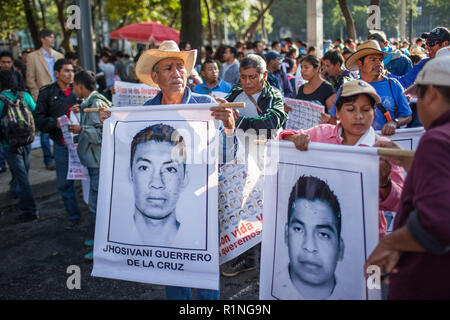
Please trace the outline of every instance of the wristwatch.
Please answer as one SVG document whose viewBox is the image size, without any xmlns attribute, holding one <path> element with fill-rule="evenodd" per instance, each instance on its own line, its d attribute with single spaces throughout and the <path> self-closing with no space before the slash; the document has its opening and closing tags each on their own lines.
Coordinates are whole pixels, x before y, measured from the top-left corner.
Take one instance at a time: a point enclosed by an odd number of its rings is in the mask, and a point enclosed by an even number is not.
<svg viewBox="0 0 450 320">
<path fill-rule="evenodd" d="M 392 121 L 396 123 L 396 126 L 398 129 L 399 125 L 399 119 L 397 118 L 393 119 Z"/>
</svg>

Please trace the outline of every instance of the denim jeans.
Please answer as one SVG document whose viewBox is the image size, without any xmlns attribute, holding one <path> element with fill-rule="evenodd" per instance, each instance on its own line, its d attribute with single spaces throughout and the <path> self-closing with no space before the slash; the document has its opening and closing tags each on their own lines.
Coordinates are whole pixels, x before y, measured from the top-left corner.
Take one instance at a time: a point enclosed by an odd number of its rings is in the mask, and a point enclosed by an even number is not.
<svg viewBox="0 0 450 320">
<path fill-rule="evenodd" d="M 28 214 L 38 215 L 37 208 L 28 176 L 28 173 L 30 165 L 30 156 L 31 145 L 27 145 L 19 148 L 9 147 L 3 147 L 3 153 L 4 157 L 8 164 L 13 178 L 12 186 L 15 190 L 19 199 L 19 207 L 23 213 Z"/>
<path fill-rule="evenodd" d="M 49 135 L 48 133 L 42 133 L 41 131 L 40 136 L 41 148 L 43 152 L 44 160 L 44 164 L 47 165 L 53 162 L 54 160 L 54 158 L 51 152 L 50 142 Z"/>
<path fill-rule="evenodd" d="M 57 183 L 58 189 L 61 194 L 65 208 L 68 214 L 68 220 L 76 220 L 80 219 L 80 213 L 77 201 L 76 196 L 74 185 L 74 180 L 67 180 L 68 166 L 68 150 L 66 146 L 54 143 L 54 156 L 55 160 L 56 172 Z"/>
<path fill-rule="evenodd" d="M 3 147 L 0 146 L 0 168 L 4 168 L 6 166 L 5 159 L 3 153 Z"/>
<path fill-rule="evenodd" d="M 89 194 L 88 205 L 93 218 L 95 218 L 97 206 L 98 189 L 99 179 L 99 168 L 87 168 L 88 170 L 89 175 L 90 179 L 90 185 Z"/>
<path fill-rule="evenodd" d="M 167 286 L 165 287 L 166 295 L 166 300 L 192 300 L 192 289 L 184 287 Z M 220 290 L 200 289 L 196 289 L 196 300 L 220 300 Z"/>
</svg>

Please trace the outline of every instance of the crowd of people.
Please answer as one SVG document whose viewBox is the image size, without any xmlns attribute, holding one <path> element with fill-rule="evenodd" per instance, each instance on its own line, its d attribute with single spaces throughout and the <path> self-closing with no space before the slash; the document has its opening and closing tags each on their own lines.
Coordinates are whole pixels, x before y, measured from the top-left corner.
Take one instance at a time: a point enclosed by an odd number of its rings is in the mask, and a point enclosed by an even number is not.
<svg viewBox="0 0 450 320">
<path fill-rule="evenodd" d="M 64 55 L 53 49 L 55 41 L 54 32 L 43 30 L 40 34 L 42 47 L 32 52 L 24 51 L 20 60 L 15 61 L 9 52 L 0 53 L 0 111 L 18 101 L 33 113 L 36 128 L 39 132 L 46 168 L 56 171 L 57 185 L 70 221 L 77 225 L 80 215 L 73 180 L 67 179 L 69 153 L 58 120 L 63 115 L 78 114 L 79 123 L 69 124 L 69 131 L 77 136 L 78 152 L 81 163 L 88 168 L 90 179 L 89 208 L 93 218 L 96 214 L 100 164 L 103 121 L 108 118 L 115 81 L 140 82 L 161 89 L 160 93 L 144 105 L 246 102 L 246 107 L 240 110 L 219 106 L 211 109 L 212 116 L 222 124 L 221 157 L 225 163 L 235 157 L 236 130 L 266 132 L 268 139 L 291 140 L 299 150 L 307 150 L 310 141 L 342 145 L 399 147 L 388 140 L 400 127 L 423 126 L 427 129 L 412 164 L 404 160 L 380 158 L 379 191 L 379 245 L 367 262 L 383 266 L 388 272 L 395 271 L 389 293 L 391 298 L 414 297 L 448 297 L 449 277 L 444 274 L 450 268 L 449 209 L 444 196 L 449 194 L 450 170 L 444 159 L 450 159 L 450 97 L 449 30 L 443 26 L 421 35 L 414 43 L 389 41 L 381 30 L 370 32 L 367 40 L 357 43 L 351 39 L 324 42 L 324 54 L 319 58 L 316 48 L 307 46 L 304 42 L 287 39 L 272 42 L 269 47 L 261 41 L 220 45 L 216 49 L 206 46 L 199 64 L 195 64 L 197 50 L 192 50 L 189 43 L 163 42 L 159 48 L 140 52 L 135 58 L 104 47 L 97 58 L 97 73 L 85 70 L 79 65 L 76 53 L 69 52 Z M 12 197 L 18 197 L 22 222 L 39 219 L 39 212 L 28 177 L 30 144 L 12 146 L 3 135 L 0 157 L 0 172 L 6 172 L 6 161 L 12 176 L 10 192 Z M 318 126 L 300 131 L 284 130 L 291 109 L 283 103 L 285 97 L 311 101 L 325 106 Z M 256 246 L 222 267 L 222 275 L 230 277 L 257 267 L 260 247 Z M 193 294 L 189 288 L 167 286 L 166 299 L 191 299 Z M 395 225 L 397 230 L 387 237 L 384 210 L 399 212 Z M 220 292 L 213 290 L 198 290 L 197 298 L 220 299 Z M 412 282 L 422 267 L 430 271 L 431 276 L 422 275 L 420 284 L 429 289 L 425 290 Z M 415 84 L 418 88 L 417 94 L 408 96 L 404 90 Z M 98 112 L 84 113 L 85 108 L 97 108 Z M 92 261 L 94 255 L 90 252 L 85 258 Z M 93 246 L 93 240 L 87 240 L 86 245 Z M 406 181 L 403 168 L 409 171 Z M 54 142 L 51 153 L 49 139 Z M 374 130 L 381 130 L 381 137 Z"/>
</svg>

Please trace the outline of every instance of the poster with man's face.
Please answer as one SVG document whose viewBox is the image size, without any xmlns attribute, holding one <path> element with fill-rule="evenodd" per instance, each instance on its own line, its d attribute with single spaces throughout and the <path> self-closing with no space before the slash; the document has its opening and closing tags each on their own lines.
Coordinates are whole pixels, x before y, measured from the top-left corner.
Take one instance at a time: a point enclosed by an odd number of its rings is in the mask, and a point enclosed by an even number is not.
<svg viewBox="0 0 450 320">
<path fill-rule="evenodd" d="M 265 299 L 294 300 L 318 300 L 367 299 L 375 297 L 380 292 L 369 292 L 364 275 L 363 268 L 371 248 L 376 246 L 378 235 L 377 169 L 378 162 L 376 156 L 371 163 L 366 155 L 354 155 L 315 151 L 301 152 L 290 146 L 280 149 L 280 157 L 276 174 L 266 178 L 264 193 L 273 195 L 269 198 L 265 195 L 264 210 L 265 221 L 268 221 L 263 233 L 260 298 Z"/>
<path fill-rule="evenodd" d="M 117 108 L 104 124 L 100 176 L 100 186 L 96 224 L 93 275 L 98 276 L 158 284 L 213 289 L 218 288 L 218 213 L 217 208 L 218 198 L 217 189 L 218 179 L 217 164 L 219 133 L 208 109 L 190 110 L 176 109 L 177 106 L 165 106 L 167 110 L 152 111 L 155 107 Z"/>
</svg>

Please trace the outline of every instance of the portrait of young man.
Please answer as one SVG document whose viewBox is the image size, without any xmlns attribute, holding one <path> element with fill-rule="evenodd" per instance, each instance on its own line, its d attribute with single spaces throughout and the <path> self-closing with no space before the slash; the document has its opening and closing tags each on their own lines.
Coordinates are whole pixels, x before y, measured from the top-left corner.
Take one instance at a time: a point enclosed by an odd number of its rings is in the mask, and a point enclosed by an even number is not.
<svg viewBox="0 0 450 320">
<path fill-rule="evenodd" d="M 301 176 L 297 181 L 290 194 L 287 217 L 287 222 L 284 229 L 284 240 L 288 250 L 289 262 L 287 266 L 278 273 L 274 282 L 273 295 L 279 299 L 299 300 L 310 299 L 316 300 L 337 299 L 335 289 L 338 280 L 335 275 L 337 264 L 344 258 L 344 242 L 341 236 L 341 211 L 339 202 L 336 196 L 327 184 L 318 178 L 310 176 Z"/>
<path fill-rule="evenodd" d="M 133 218 L 137 232 L 145 244 L 159 246 L 171 246 L 177 237 L 177 233 L 182 227 L 176 216 L 177 204 L 181 193 L 189 183 L 189 174 L 186 169 L 186 147 L 182 136 L 171 126 L 164 124 L 156 124 L 143 129 L 134 136 L 131 144 L 130 167 L 130 179 L 132 183 L 135 201 L 135 207 Z"/>
</svg>

